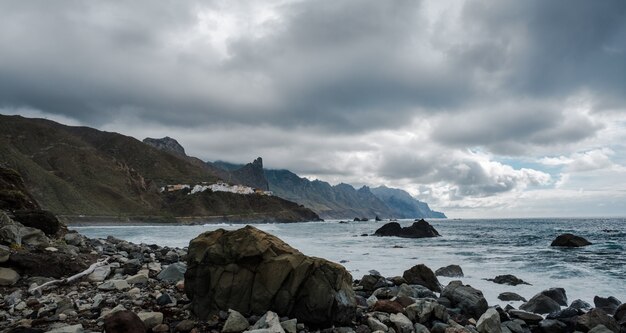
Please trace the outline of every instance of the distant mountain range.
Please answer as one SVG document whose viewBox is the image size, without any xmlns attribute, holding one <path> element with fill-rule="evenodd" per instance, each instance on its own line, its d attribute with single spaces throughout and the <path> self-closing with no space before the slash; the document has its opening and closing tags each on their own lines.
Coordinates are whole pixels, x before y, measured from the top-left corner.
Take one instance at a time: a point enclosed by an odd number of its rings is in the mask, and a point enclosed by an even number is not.
<svg viewBox="0 0 626 333">
<path fill-rule="evenodd" d="M 16 170 L 23 176 L 26 186 L 43 208 L 64 215 L 151 216 L 188 217 L 209 216 L 243 220 L 292 221 L 318 218 L 309 208 L 324 218 L 351 219 L 355 217 L 410 218 L 446 217 L 443 213 L 432 211 L 427 204 L 415 199 L 403 190 L 384 187 L 356 189 L 348 184 L 331 185 L 319 180 L 311 181 L 287 170 L 264 170 L 262 158 L 258 158 L 251 163 L 240 165 L 221 161 L 208 162 L 186 155 L 184 148 L 173 138 L 146 138 L 142 142 L 124 135 L 96 130 L 91 128 L 66 126 L 49 120 L 0 115 L 0 147 L 1 163 Z M 166 185 L 212 183 L 220 180 L 273 192 L 275 196 L 251 196 L 249 201 L 235 195 L 220 193 L 181 196 L 173 193 L 160 193 L 159 188 Z"/>
<path fill-rule="evenodd" d="M 351 219 L 355 217 L 372 219 L 376 216 L 383 218 L 446 218 L 445 214 L 431 210 L 427 204 L 414 198 L 404 190 L 386 187 L 370 188 L 366 186 L 356 189 L 352 186 L 347 184 L 330 185 L 326 182 L 318 180 L 311 181 L 288 170 L 276 170 L 266 169 L 262 172 L 262 161 L 259 157 L 253 164 L 241 165 L 220 161 L 209 163 L 213 166 L 221 168 L 225 171 L 233 174 L 232 179 L 237 179 L 244 184 L 251 186 L 255 184 L 268 184 L 268 188 L 278 196 L 303 205 L 313 210 L 325 219 Z M 237 177 L 244 172 L 248 177 Z"/>
</svg>

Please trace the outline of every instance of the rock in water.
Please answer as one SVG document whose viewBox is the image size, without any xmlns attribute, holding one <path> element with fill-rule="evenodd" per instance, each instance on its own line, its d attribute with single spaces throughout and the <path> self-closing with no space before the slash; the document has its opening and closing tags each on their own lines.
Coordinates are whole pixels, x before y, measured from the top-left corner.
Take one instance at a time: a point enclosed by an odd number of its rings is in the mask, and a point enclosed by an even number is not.
<svg viewBox="0 0 626 333">
<path fill-rule="evenodd" d="M 342 324 L 349 324 L 355 316 L 356 306 L 355 294 L 352 288 L 352 277 L 342 266 L 323 259 L 306 256 L 274 236 L 250 226 L 233 231 L 221 229 L 201 234 L 190 242 L 188 258 L 188 268 L 185 274 L 185 292 L 192 301 L 192 310 L 201 319 L 205 319 L 220 310 L 226 311 L 232 309 L 242 313 L 263 314 L 270 310 L 291 318 L 296 318 L 301 322 L 317 325 L 333 323 Z"/>
<path fill-rule="evenodd" d="M 521 279 L 520 279 L 515 276 L 510 274 L 505 274 L 507 275 L 499 275 L 497 276 L 493 279 L 486 279 L 489 281 L 499 284 L 505 284 L 509 285 L 516 286 L 520 284 L 531 285 Z"/>
<path fill-rule="evenodd" d="M 401 227 L 399 223 L 395 222 L 391 222 L 384 225 L 382 227 L 375 231 L 374 235 L 381 236 L 394 236 L 408 238 L 416 238 L 435 237 L 440 236 L 436 229 L 427 222 L 422 219 L 407 227 Z"/>
<path fill-rule="evenodd" d="M 462 270 L 460 266 L 458 265 L 447 265 L 449 266 L 442 267 L 438 269 L 435 271 L 435 275 L 439 276 L 450 277 L 463 277 L 464 275 Z"/>
<path fill-rule="evenodd" d="M 441 286 L 437 278 L 431 269 L 426 266 L 422 264 L 418 264 L 403 273 L 403 277 L 407 282 L 409 284 L 415 284 L 424 286 L 433 291 L 437 292 L 441 292 Z"/>
<path fill-rule="evenodd" d="M 593 244 L 585 239 L 585 238 L 568 233 L 558 236 L 551 244 L 551 246 L 570 247 L 581 247 Z"/>
<path fill-rule="evenodd" d="M 523 297 L 518 294 L 511 292 L 504 292 L 500 294 L 499 293 L 498 299 L 504 301 L 521 301 L 526 302 L 527 300 Z"/>
</svg>

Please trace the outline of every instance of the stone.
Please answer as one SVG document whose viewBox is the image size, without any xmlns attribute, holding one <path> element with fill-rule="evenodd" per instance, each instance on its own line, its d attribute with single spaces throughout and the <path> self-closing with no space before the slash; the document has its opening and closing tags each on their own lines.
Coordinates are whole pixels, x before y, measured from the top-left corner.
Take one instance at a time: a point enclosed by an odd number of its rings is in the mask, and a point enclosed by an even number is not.
<svg viewBox="0 0 626 333">
<path fill-rule="evenodd" d="M 120 291 L 123 290 L 127 290 L 131 288 L 127 281 L 123 280 L 108 280 L 98 286 L 99 291 L 100 290 L 109 291 L 116 290 Z"/>
<path fill-rule="evenodd" d="M 579 316 L 576 325 L 576 330 L 586 332 L 594 328 L 599 325 L 604 325 L 608 329 L 616 333 L 620 331 L 619 325 L 615 319 L 607 314 L 605 311 L 596 308 L 591 310 L 585 314 Z"/>
<path fill-rule="evenodd" d="M 521 320 L 528 324 L 538 324 L 541 320 L 545 319 L 542 316 L 537 314 L 521 310 L 509 310 L 508 313 L 512 318 L 522 319 Z"/>
<path fill-rule="evenodd" d="M 372 311 L 378 311 L 386 313 L 400 313 L 404 311 L 404 307 L 398 302 L 390 300 L 378 300 L 374 305 L 372 308 Z"/>
<path fill-rule="evenodd" d="M 459 308 L 464 313 L 471 317 L 478 318 L 487 310 L 488 304 L 481 291 L 474 288 L 468 285 L 463 285 L 461 281 L 452 281 L 441 291 L 441 296 L 449 299 L 453 306 Z"/>
<path fill-rule="evenodd" d="M 423 264 L 419 264 L 414 266 L 407 270 L 403 273 L 403 277 L 407 282 L 408 284 L 412 284 L 421 285 L 433 291 L 437 292 L 441 292 L 441 286 L 437 278 L 433 272 L 430 268 Z"/>
<path fill-rule="evenodd" d="M 442 322 L 446 322 L 449 320 L 449 316 L 447 310 L 444 306 L 433 300 L 423 299 L 418 299 L 415 303 L 406 307 L 405 311 L 409 319 L 415 322 L 422 323 L 432 322 L 430 321 L 437 320 Z"/>
<path fill-rule="evenodd" d="M 413 326 L 415 331 L 415 333 L 430 333 L 429 329 L 425 326 L 419 323 L 415 323 Z"/>
<path fill-rule="evenodd" d="M 396 296 L 400 297 L 421 298 L 431 298 L 436 299 L 437 297 L 435 293 L 429 289 L 421 285 L 409 285 L 405 283 L 398 286 L 398 292 Z"/>
<path fill-rule="evenodd" d="M 20 279 L 20 275 L 14 270 L 10 268 L 0 267 L 0 286 L 9 286 L 13 285 Z"/>
<path fill-rule="evenodd" d="M 105 317 L 104 322 L 104 331 L 108 333 L 116 333 L 137 332 L 139 333 L 146 332 L 146 327 L 143 321 L 138 315 L 131 311 L 126 310 L 122 310 L 111 314 Z"/>
<path fill-rule="evenodd" d="M 436 229 L 427 222 L 422 219 L 407 227 L 401 227 L 399 223 L 395 222 L 391 222 L 384 225 L 380 228 L 375 231 L 374 235 L 379 236 L 393 236 L 407 238 L 417 238 L 436 237 L 440 236 Z"/>
<path fill-rule="evenodd" d="M 590 304 L 582 300 L 578 299 L 576 300 L 574 300 L 570 305 L 571 309 L 572 308 L 583 310 L 589 310 L 593 307 Z"/>
<path fill-rule="evenodd" d="M 571 318 L 579 315 L 584 314 L 584 312 L 580 310 L 573 308 L 569 307 L 571 308 L 565 308 L 565 309 L 550 313 L 545 317 L 548 319 L 558 319 Z"/>
<path fill-rule="evenodd" d="M 590 332 L 587 333 L 615 333 L 603 325 L 601 324 L 596 326 L 592 329 L 588 331 Z"/>
<path fill-rule="evenodd" d="M 35 247 L 45 247 L 49 245 L 49 240 L 43 231 L 35 228 L 27 227 L 9 217 L 4 211 L 0 211 L 0 244 L 9 245 L 29 245 Z"/>
<path fill-rule="evenodd" d="M 163 306 L 171 304 L 175 304 L 176 301 L 168 294 L 167 293 L 163 293 L 162 295 L 157 298 L 157 300 L 156 300 L 158 305 Z"/>
<path fill-rule="evenodd" d="M 242 314 L 237 311 L 231 309 L 227 312 L 229 313 L 225 323 L 222 330 L 223 333 L 235 333 L 245 331 L 250 326 L 248 321 Z"/>
<path fill-rule="evenodd" d="M 551 246 L 566 247 L 581 247 L 593 244 L 582 237 L 574 235 L 570 233 L 566 233 L 558 236 L 551 244 Z"/>
<path fill-rule="evenodd" d="M 379 288 L 384 287 L 386 286 L 386 282 L 384 278 L 376 275 L 368 274 L 369 275 L 364 275 L 362 279 L 360 280 L 358 285 L 363 287 L 363 290 L 368 291 L 373 291 Z"/>
<path fill-rule="evenodd" d="M 617 309 L 622 303 L 616 298 L 612 296 L 605 298 L 597 296 L 595 296 L 594 299 L 594 303 L 595 307 L 601 309 L 607 313 L 607 314 L 611 315 L 615 314 L 615 313 Z"/>
<path fill-rule="evenodd" d="M 489 281 L 499 284 L 505 284 L 509 285 L 516 286 L 521 284 L 530 285 L 530 284 L 520 279 L 515 276 L 510 274 L 505 274 L 507 275 L 499 275 L 492 279 L 486 279 Z"/>
<path fill-rule="evenodd" d="M 614 318 L 621 324 L 622 324 L 626 323 L 626 303 L 623 303 L 617 308 L 614 314 Z"/>
<path fill-rule="evenodd" d="M 539 326 L 542 332 L 545 333 L 557 333 L 566 332 L 567 330 L 567 325 L 564 323 L 558 320 L 554 319 L 545 319 L 540 322 L 539 321 Z"/>
<path fill-rule="evenodd" d="M 297 319 L 291 319 L 289 320 L 281 321 L 280 324 L 283 329 L 286 333 L 297 333 Z"/>
<path fill-rule="evenodd" d="M 11 251 L 9 247 L 4 245 L 0 245 L 0 263 L 4 263 L 8 261 L 11 253 Z"/>
<path fill-rule="evenodd" d="M 147 276 L 144 274 L 140 273 L 135 275 L 127 277 L 125 280 L 128 284 L 133 285 L 138 285 L 136 284 L 143 285 L 148 283 L 148 276 Z"/>
<path fill-rule="evenodd" d="M 352 277 L 342 266 L 323 259 L 306 256 L 274 236 L 250 226 L 231 231 L 220 229 L 202 234 L 190 242 L 187 259 L 189 265 L 184 277 L 185 281 L 185 292 L 191 301 L 191 310 L 201 319 L 207 319 L 210 315 L 220 310 L 232 309 L 243 313 L 259 315 L 269 310 L 310 325 L 332 324 L 350 324 L 355 317 L 356 311 L 355 293 L 352 287 Z"/>
<path fill-rule="evenodd" d="M 280 320 L 278 315 L 275 312 L 269 311 L 261 317 L 251 328 L 252 331 L 262 329 L 267 329 L 271 333 L 286 333 L 280 324 Z"/>
<path fill-rule="evenodd" d="M 387 325 L 386 325 L 377 319 L 373 317 L 367 317 L 367 324 L 371 331 L 380 331 L 387 332 L 388 328 Z"/>
<path fill-rule="evenodd" d="M 10 259 L 12 266 L 18 268 L 25 275 L 41 277 L 50 277 L 59 279 L 67 277 L 83 271 L 89 267 L 93 262 L 93 258 L 86 255 L 78 255 L 62 252 L 56 252 L 53 256 L 49 253 L 29 251 L 18 251 L 11 254 Z"/>
<path fill-rule="evenodd" d="M 175 283 L 179 281 L 184 279 L 185 273 L 187 269 L 187 265 L 182 262 L 178 262 L 169 265 L 163 270 L 161 270 L 157 276 L 157 279 L 164 281 Z"/>
<path fill-rule="evenodd" d="M 405 316 L 405 315 L 401 313 L 396 313 L 398 314 L 391 314 L 390 317 L 390 321 L 393 325 L 395 327 L 395 331 L 398 333 L 411 333 L 413 329 L 413 324 L 410 319 Z"/>
<path fill-rule="evenodd" d="M 567 306 L 567 299 L 566 292 L 564 288 L 550 288 L 548 289 L 543 291 L 539 294 L 542 294 L 549 297 L 562 306 Z"/>
<path fill-rule="evenodd" d="M 195 328 L 196 324 L 197 323 L 193 320 L 185 319 L 178 323 L 175 328 L 175 332 L 188 332 Z"/>
<path fill-rule="evenodd" d="M 85 246 L 85 237 L 74 231 L 71 231 L 66 234 L 65 234 L 63 238 L 65 242 L 69 245 L 78 246 L 78 247 L 83 246 Z"/>
<path fill-rule="evenodd" d="M 131 259 L 123 263 L 122 267 L 124 272 L 124 274 L 133 275 L 137 274 L 140 269 L 141 269 L 142 265 L 141 261 L 138 259 Z"/>
<path fill-rule="evenodd" d="M 13 212 L 13 219 L 21 224 L 26 227 L 33 228 L 43 231 L 45 235 L 49 236 L 53 236 L 63 229 L 63 225 L 59 221 L 54 214 L 48 211 L 44 210 L 18 210 Z"/>
<path fill-rule="evenodd" d="M 151 330 L 152 333 L 169 333 L 170 331 L 170 327 L 166 324 L 161 324 L 154 326 Z"/>
<path fill-rule="evenodd" d="M 153 327 L 162 323 L 163 321 L 163 313 L 159 312 L 140 312 L 136 315 L 142 320 L 147 329 L 151 329 Z"/>
<path fill-rule="evenodd" d="M 501 327 L 500 316 L 497 310 L 493 308 L 488 308 L 480 317 L 477 322 L 476 329 L 477 327 L 478 332 L 483 333 L 501 333 Z"/>
<path fill-rule="evenodd" d="M 456 265 L 452 264 L 454 265 L 450 265 L 443 267 L 442 267 L 436 270 L 435 273 L 436 276 L 453 277 L 464 277 L 463 271 L 459 265 Z"/>
<path fill-rule="evenodd" d="M 511 292 L 504 292 L 500 294 L 499 293 L 498 299 L 504 301 L 521 301 L 526 302 L 527 300 L 523 297 L 515 293 Z"/>
<path fill-rule="evenodd" d="M 110 274 L 111 273 L 111 269 L 110 265 L 106 265 L 104 266 L 96 267 L 92 273 L 87 276 L 87 280 L 94 282 L 101 282 L 105 280 Z"/>
<path fill-rule="evenodd" d="M 85 332 L 83 327 L 82 324 L 75 324 L 77 325 L 72 325 L 64 326 L 54 329 L 48 331 L 45 333 L 83 333 Z"/>
<path fill-rule="evenodd" d="M 551 313 L 552 312 L 559 311 L 561 308 L 559 304 L 551 298 L 541 293 L 536 295 L 527 302 L 521 305 L 520 308 L 522 310 L 534 313 L 543 314 Z"/>
</svg>

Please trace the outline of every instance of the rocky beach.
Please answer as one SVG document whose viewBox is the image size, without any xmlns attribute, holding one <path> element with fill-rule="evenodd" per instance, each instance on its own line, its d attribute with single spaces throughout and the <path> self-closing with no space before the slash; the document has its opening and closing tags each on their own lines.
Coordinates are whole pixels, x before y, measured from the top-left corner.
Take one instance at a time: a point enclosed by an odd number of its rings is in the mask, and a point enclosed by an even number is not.
<svg viewBox="0 0 626 333">
<path fill-rule="evenodd" d="M 519 308 L 488 303 L 481 291 L 463 283 L 463 263 L 434 270 L 417 262 L 400 276 L 387 276 L 375 271 L 353 278 L 341 265 L 319 258 L 306 256 L 274 236 L 250 226 L 231 231 L 220 229 L 204 233 L 192 240 L 189 247 L 177 248 L 148 244 L 134 244 L 117 238 L 91 239 L 60 226 L 45 233 L 39 229 L 25 226 L 2 212 L 1 240 L 6 246 L 1 246 L 0 329 L 4 332 L 235 332 L 253 331 L 257 333 L 350 332 L 418 333 L 423 332 L 606 332 L 626 332 L 626 306 L 614 297 L 596 297 L 593 304 L 578 300 L 568 300 L 567 291 L 561 288 L 547 289 L 527 300 L 513 292 L 499 295 L 500 300 L 525 300 Z M 514 285 L 521 282 L 514 276 L 495 277 L 493 282 Z M 453 281 L 444 286 L 438 280 L 443 277 L 454 277 Z"/>
</svg>

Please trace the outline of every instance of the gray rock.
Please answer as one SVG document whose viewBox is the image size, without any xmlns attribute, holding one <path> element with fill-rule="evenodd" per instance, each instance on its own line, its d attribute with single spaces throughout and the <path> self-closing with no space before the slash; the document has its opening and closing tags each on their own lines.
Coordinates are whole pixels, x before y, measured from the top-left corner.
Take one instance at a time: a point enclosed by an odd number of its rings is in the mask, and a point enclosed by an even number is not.
<svg viewBox="0 0 626 333">
<path fill-rule="evenodd" d="M 501 324 L 505 326 L 513 333 L 524 333 L 525 331 L 522 325 L 522 324 L 526 325 L 524 321 L 518 319 L 516 320 L 507 321 Z"/>
<path fill-rule="evenodd" d="M 405 311 L 409 319 L 414 322 L 423 323 L 429 322 L 433 320 L 437 320 L 442 322 L 446 322 L 449 320 L 449 316 L 447 310 L 444 306 L 433 300 L 423 299 L 418 299 L 415 303 L 410 305 L 405 308 Z"/>
<path fill-rule="evenodd" d="M 64 239 L 67 244 L 80 247 L 85 246 L 85 237 L 75 232 L 68 232 L 64 237 Z"/>
<path fill-rule="evenodd" d="M 137 274 L 132 276 L 130 276 L 125 279 L 128 284 L 133 285 L 141 284 L 142 285 L 147 283 L 148 281 L 148 276 L 144 274 L 140 273 Z"/>
<path fill-rule="evenodd" d="M 508 313 L 511 317 L 520 319 L 526 323 L 529 324 L 538 324 L 541 320 L 545 319 L 542 316 L 537 314 L 521 310 L 509 310 Z"/>
<path fill-rule="evenodd" d="M 396 332 L 401 333 L 411 333 L 413 329 L 413 324 L 410 319 L 405 316 L 404 314 L 400 313 L 396 314 L 391 314 L 390 316 L 390 320 L 393 325 L 394 325 L 395 329 Z"/>
<path fill-rule="evenodd" d="M 468 285 L 463 285 L 461 281 L 452 281 L 442 290 L 441 296 L 450 300 L 453 306 L 458 307 L 464 313 L 474 318 L 478 318 L 488 309 L 488 304 L 481 291 L 478 290 Z"/>
<path fill-rule="evenodd" d="M 435 293 L 429 289 L 421 285 L 413 285 L 403 284 L 398 287 L 397 297 L 423 298 L 431 298 L 436 299 L 437 297 Z"/>
<path fill-rule="evenodd" d="M 281 327 L 283 328 L 286 333 L 297 333 L 297 319 L 292 319 L 288 320 L 280 322 Z"/>
<path fill-rule="evenodd" d="M 458 265 L 447 265 L 449 266 L 442 267 L 438 269 L 435 271 L 435 275 L 439 276 L 450 277 L 463 277 L 464 275 L 462 270 L 460 266 Z"/>
<path fill-rule="evenodd" d="M 123 280 L 108 280 L 98 286 L 99 291 L 100 290 L 109 291 L 116 290 L 120 291 L 123 290 L 127 290 L 131 288 L 127 281 Z"/>
<path fill-rule="evenodd" d="M 110 275 L 111 271 L 111 267 L 109 265 L 105 265 L 105 266 L 96 267 L 92 273 L 87 276 L 87 280 L 94 282 L 100 282 L 106 280 L 106 278 Z"/>
<path fill-rule="evenodd" d="M 81 333 L 85 332 L 83 327 L 81 323 L 76 325 L 70 325 L 61 327 L 47 331 L 46 333 Z"/>
<path fill-rule="evenodd" d="M 0 263 L 3 263 L 8 261 L 10 256 L 10 249 L 9 247 L 4 245 L 0 245 Z"/>
<path fill-rule="evenodd" d="M 614 318 L 618 321 L 618 323 L 622 324 L 626 323 L 626 303 L 623 303 L 617 308 L 614 314 Z"/>
<path fill-rule="evenodd" d="M 482 316 L 479 319 L 476 326 L 479 333 L 501 333 L 502 331 L 500 326 L 501 324 L 500 320 L 500 316 L 497 310 L 493 308 L 488 308 Z"/>
<path fill-rule="evenodd" d="M 274 312 L 268 310 L 251 328 L 251 330 L 266 329 L 271 333 L 286 333 L 280 324 L 279 316 Z"/>
<path fill-rule="evenodd" d="M 0 286 L 9 286 L 13 285 L 20 279 L 20 275 L 17 272 L 10 268 L 0 267 Z"/>
<path fill-rule="evenodd" d="M 560 305 L 563 306 L 567 306 L 567 299 L 566 292 L 564 288 L 552 288 L 545 290 L 540 293 L 552 299 Z"/>
<path fill-rule="evenodd" d="M 163 322 L 163 313 L 159 312 L 140 312 L 136 314 L 138 315 L 138 317 L 142 320 L 147 329 L 151 329 L 151 328 L 160 324 Z"/>
<path fill-rule="evenodd" d="M 545 314 L 561 310 L 560 309 L 560 305 L 555 301 L 551 298 L 541 293 L 536 295 L 527 302 L 521 305 L 519 309 L 526 311 L 541 314 Z"/>
<path fill-rule="evenodd" d="M 175 330 L 177 332 L 188 332 L 192 330 L 196 325 L 196 322 L 192 320 L 186 319 L 184 320 L 183 320 L 176 325 Z"/>
<path fill-rule="evenodd" d="M 504 284 L 509 285 L 516 286 L 521 284 L 530 285 L 530 284 L 520 279 L 515 276 L 510 274 L 505 274 L 507 275 L 499 275 L 492 279 L 488 279 L 486 280 L 491 281 L 498 284 Z"/>
<path fill-rule="evenodd" d="M 368 317 L 367 320 L 368 327 L 372 330 L 370 331 L 380 331 L 387 332 L 388 329 L 387 325 L 386 325 L 377 319 L 373 317 Z"/>
<path fill-rule="evenodd" d="M 437 292 L 441 292 L 441 286 L 437 278 L 432 270 L 425 265 L 419 264 L 407 270 L 403 274 L 403 278 L 410 284 L 422 285 L 433 291 Z"/>
<path fill-rule="evenodd" d="M 187 265 L 182 262 L 178 262 L 169 265 L 157 275 L 157 279 L 164 281 L 173 282 L 177 282 L 184 279 L 184 275 L 187 269 Z"/>
<path fill-rule="evenodd" d="M 592 307 L 590 304 L 582 300 L 578 299 L 576 300 L 574 300 L 570 305 L 571 308 L 582 310 L 586 310 L 587 311 L 591 309 Z"/>
<path fill-rule="evenodd" d="M 425 326 L 419 323 L 415 323 L 414 326 L 415 333 L 430 333 L 429 329 Z"/>
<path fill-rule="evenodd" d="M 235 333 L 244 331 L 250 326 L 248 320 L 240 313 L 236 311 L 231 309 L 232 310 L 228 310 L 229 314 L 227 319 L 222 330 L 223 333 Z"/>
<path fill-rule="evenodd" d="M 558 333 L 565 332 L 567 327 L 568 326 L 564 323 L 558 320 L 554 319 L 545 319 L 540 322 L 539 325 L 540 328 L 543 333 Z"/>
<path fill-rule="evenodd" d="M 513 292 L 504 292 L 500 294 L 499 293 L 498 299 L 504 301 L 521 301 L 526 302 L 527 300 L 523 297 Z"/>
<path fill-rule="evenodd" d="M 615 333 L 603 325 L 601 324 L 596 326 L 592 329 L 588 331 L 590 332 L 587 333 Z"/>
<path fill-rule="evenodd" d="M 49 245 L 50 241 L 43 231 L 35 228 L 26 227 L 20 223 L 13 220 L 3 211 L 0 211 L 0 244 L 10 245 L 14 244 L 18 245 L 22 245 L 22 244 L 39 247 L 39 246 L 44 247 Z"/>
<path fill-rule="evenodd" d="M 597 296 L 595 296 L 594 299 L 594 303 L 595 307 L 604 310 L 607 314 L 611 315 L 615 314 L 615 313 L 617 309 L 622 303 L 616 298 L 612 296 L 605 298 Z"/>
<path fill-rule="evenodd" d="M 576 330 L 586 332 L 594 328 L 599 325 L 603 325 L 610 330 L 616 333 L 620 331 L 619 325 L 615 319 L 602 310 L 597 308 L 593 309 L 585 314 L 578 317 L 576 324 Z"/>
</svg>

